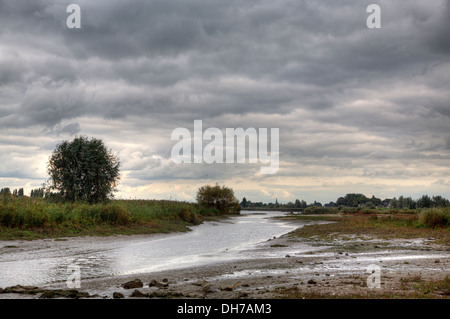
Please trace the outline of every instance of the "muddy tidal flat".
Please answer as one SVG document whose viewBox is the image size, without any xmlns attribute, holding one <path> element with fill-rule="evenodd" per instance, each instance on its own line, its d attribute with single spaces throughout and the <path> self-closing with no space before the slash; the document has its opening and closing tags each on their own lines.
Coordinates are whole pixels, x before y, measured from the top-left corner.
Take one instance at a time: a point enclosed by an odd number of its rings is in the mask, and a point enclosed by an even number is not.
<svg viewBox="0 0 450 319">
<path fill-rule="evenodd" d="M 335 236 L 331 239 L 322 239 L 318 237 L 298 238 L 286 233 L 253 246 L 251 250 L 240 252 L 252 258 L 239 258 L 183 268 L 128 274 L 121 274 L 96 278 L 81 278 L 80 287 L 70 294 L 49 294 L 48 291 L 68 291 L 67 283 L 63 281 L 33 287 L 19 286 L 16 290 L 6 287 L 2 287 L 0 298 L 180 298 L 213 299 L 328 298 L 450 298 L 448 287 L 448 277 L 450 273 L 450 252 L 448 246 L 436 244 L 433 238 L 400 239 L 386 240 L 368 236 Z M 46 240 L 47 248 L 64 244 L 68 241 L 91 241 L 96 238 L 73 238 L 66 241 Z M 24 254 L 33 254 L 34 245 L 26 243 L 20 248 Z M 107 242 L 113 246 L 117 236 L 98 239 Z M 135 236 L 130 236 L 128 240 L 134 240 Z M 3 248 L 2 254 L 9 248 Z"/>
</svg>

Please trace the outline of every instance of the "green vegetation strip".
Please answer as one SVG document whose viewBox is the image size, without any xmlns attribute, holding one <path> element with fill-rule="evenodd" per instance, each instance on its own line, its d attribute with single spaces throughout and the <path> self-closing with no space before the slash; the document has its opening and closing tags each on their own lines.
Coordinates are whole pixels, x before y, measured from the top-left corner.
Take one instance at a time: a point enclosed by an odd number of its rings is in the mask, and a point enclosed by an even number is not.
<svg viewBox="0 0 450 319">
<path fill-rule="evenodd" d="M 284 299 L 340 299 L 344 298 L 349 299 L 448 299 L 450 296 L 450 280 L 449 275 L 442 279 L 428 280 L 423 279 L 419 276 L 411 278 L 404 278 L 400 279 L 400 290 L 395 292 L 381 291 L 383 292 L 369 291 L 357 292 L 356 289 L 353 293 L 343 294 L 322 293 L 319 291 L 304 291 L 297 287 L 285 288 L 287 287 L 281 287 L 275 290 L 277 294 L 277 298 Z"/>
<path fill-rule="evenodd" d="M 112 200 L 104 204 L 70 203 L 56 203 L 40 198 L 16 197 L 3 197 L 0 201 L 0 240 L 25 239 L 54 238 L 76 236 L 105 236 L 117 234 L 123 234 L 127 235 L 171 232 L 176 231 L 189 231 L 189 226 L 201 224 L 205 219 L 220 215 L 219 210 L 212 208 L 206 209 L 196 204 L 176 201 L 154 200 Z"/>
<path fill-rule="evenodd" d="M 335 214 L 306 215 L 290 216 L 286 218 L 305 220 L 318 220 L 335 221 L 332 223 L 307 225 L 290 233 L 290 236 L 306 238 L 316 236 L 326 239 L 331 240 L 337 236 L 347 235 L 364 236 L 374 236 L 386 239 L 401 238 L 409 239 L 412 238 L 434 238 L 436 242 L 441 244 L 450 245 L 450 208 L 444 208 L 426 209 L 413 214 L 403 214 L 396 212 L 392 212 L 385 211 L 381 214 L 373 213 Z"/>
</svg>

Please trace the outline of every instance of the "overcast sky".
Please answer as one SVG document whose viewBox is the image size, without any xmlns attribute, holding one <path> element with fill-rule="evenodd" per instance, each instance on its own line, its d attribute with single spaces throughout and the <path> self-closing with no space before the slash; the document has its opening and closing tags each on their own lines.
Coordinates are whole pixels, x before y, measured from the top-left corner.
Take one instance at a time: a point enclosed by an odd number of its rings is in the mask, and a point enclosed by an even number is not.
<svg viewBox="0 0 450 319">
<path fill-rule="evenodd" d="M 61 1 L 43 0 L 0 0 L 0 187 L 25 188 L 26 194 L 47 180 L 46 163 L 56 145 L 77 135 L 100 138 L 118 156 L 122 164 L 118 198 L 134 198 L 194 200 L 199 185 L 220 183 L 232 187 L 240 200 L 243 196 L 252 201 L 285 202 L 301 199 L 325 203 L 351 192 L 384 198 L 404 195 L 416 198 L 423 194 L 450 196 L 450 2 L 445 0 L 373 0 L 369 1 L 327 0 L 160 0 L 156 1 L 82 0 Z M 178 127 L 193 129 L 194 120 L 203 120 L 203 128 L 280 128 L 280 168 L 275 175 L 260 175 L 260 164 L 175 164 L 171 158 L 171 132 Z M 368 29 L 366 8 L 371 2 L 381 6 L 381 29 Z M 68 29 L 66 8 L 72 2 L 81 7 L 81 29 Z"/>
</svg>

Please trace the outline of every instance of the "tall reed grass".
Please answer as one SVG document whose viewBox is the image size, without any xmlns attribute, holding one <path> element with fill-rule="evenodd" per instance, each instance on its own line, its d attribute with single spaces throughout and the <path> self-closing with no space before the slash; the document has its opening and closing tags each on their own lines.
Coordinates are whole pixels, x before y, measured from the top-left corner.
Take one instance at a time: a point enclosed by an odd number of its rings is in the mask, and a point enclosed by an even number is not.
<svg viewBox="0 0 450 319">
<path fill-rule="evenodd" d="M 426 227 L 434 228 L 439 227 L 450 227 L 450 207 L 446 207 L 444 208 L 437 208 L 427 209 L 421 212 L 419 216 L 419 220 L 421 224 L 422 224 Z"/>
<path fill-rule="evenodd" d="M 84 226 L 92 226 L 105 224 L 114 225 L 125 225 L 145 223 L 152 221 L 161 220 L 182 221 L 191 224 L 198 224 L 202 222 L 204 216 L 218 213 L 214 210 L 206 210 L 192 203 L 174 201 L 154 200 L 113 200 L 103 204 L 71 203 L 65 203 L 51 202 L 41 198 L 36 198 L 4 196 L 0 201 L 0 227 L 27 229 L 32 228 Z"/>
</svg>

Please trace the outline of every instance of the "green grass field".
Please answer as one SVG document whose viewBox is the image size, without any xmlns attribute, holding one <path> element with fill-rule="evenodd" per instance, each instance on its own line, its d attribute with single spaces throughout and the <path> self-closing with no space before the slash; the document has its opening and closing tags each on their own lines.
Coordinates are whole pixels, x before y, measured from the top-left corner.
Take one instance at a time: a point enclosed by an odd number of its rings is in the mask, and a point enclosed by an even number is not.
<svg viewBox="0 0 450 319">
<path fill-rule="evenodd" d="M 218 211 L 213 209 L 204 209 L 196 204 L 185 202 L 161 200 L 112 200 L 107 203 L 90 205 L 85 203 L 59 203 L 51 202 L 41 198 L 15 197 L 10 196 L 0 199 L 0 239 L 6 240 L 11 239 L 33 239 L 55 237 L 95 235 L 130 234 L 141 234 L 177 231 L 187 231 L 189 226 L 200 224 L 206 218 L 218 215 Z"/>
<path fill-rule="evenodd" d="M 362 235 L 368 235 L 386 238 L 419 238 L 434 237 L 439 243 L 450 245 L 450 207 L 444 207 L 440 208 L 430 208 L 404 211 L 400 210 L 384 209 L 373 209 L 345 210 L 321 209 L 319 213 L 315 214 L 295 215 L 287 218 L 310 220 L 334 221 L 336 223 L 309 225 L 291 232 L 291 236 L 302 237 L 320 236 L 326 238 L 343 234 Z"/>
</svg>

